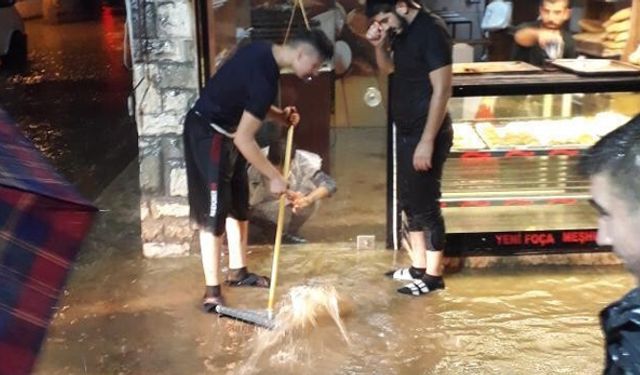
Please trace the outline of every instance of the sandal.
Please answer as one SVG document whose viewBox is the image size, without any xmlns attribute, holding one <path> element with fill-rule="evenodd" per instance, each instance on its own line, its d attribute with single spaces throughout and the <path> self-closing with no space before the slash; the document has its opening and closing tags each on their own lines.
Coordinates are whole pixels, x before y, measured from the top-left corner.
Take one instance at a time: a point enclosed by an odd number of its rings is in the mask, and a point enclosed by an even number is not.
<svg viewBox="0 0 640 375">
<path fill-rule="evenodd" d="M 418 279 L 420 278 L 415 278 L 412 276 L 409 268 L 401 268 L 394 271 L 390 271 L 385 273 L 385 277 L 386 276 L 395 280 L 408 281 L 420 280 Z"/>
<path fill-rule="evenodd" d="M 261 276 L 254 273 L 247 273 L 243 279 L 239 280 L 226 280 L 225 284 L 231 287 L 255 287 L 268 288 L 270 285 L 270 279 L 265 276 Z"/>
<path fill-rule="evenodd" d="M 202 302 L 203 310 L 207 313 L 215 313 L 217 305 L 224 305 L 225 301 L 222 295 L 218 296 L 209 296 L 205 295 L 203 298 Z"/>
<path fill-rule="evenodd" d="M 440 290 L 445 288 L 444 282 L 440 282 L 433 285 L 427 285 L 424 280 L 419 279 L 412 281 L 414 282 L 405 285 L 404 287 L 397 289 L 397 292 L 404 294 L 415 296 L 419 296 L 427 294 L 435 291 Z"/>
</svg>

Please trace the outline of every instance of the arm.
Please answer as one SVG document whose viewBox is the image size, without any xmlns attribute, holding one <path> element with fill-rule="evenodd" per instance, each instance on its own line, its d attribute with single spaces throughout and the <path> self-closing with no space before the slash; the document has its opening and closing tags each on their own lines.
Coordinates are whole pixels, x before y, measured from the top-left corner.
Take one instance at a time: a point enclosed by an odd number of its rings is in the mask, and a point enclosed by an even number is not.
<svg viewBox="0 0 640 375">
<path fill-rule="evenodd" d="M 324 186 L 319 186 L 311 192 L 305 196 L 299 195 L 293 197 L 292 204 L 293 205 L 292 210 L 295 213 L 319 200 L 323 199 L 330 196 L 329 190 Z"/>
<path fill-rule="evenodd" d="M 294 196 L 293 203 L 293 212 L 296 213 L 300 209 L 304 208 L 317 201 L 332 196 L 337 190 L 335 180 L 322 171 L 317 171 L 311 179 L 316 187 L 315 189 L 305 196 L 301 194 Z"/>
<path fill-rule="evenodd" d="M 366 36 L 375 49 L 376 62 L 380 70 L 388 75 L 394 71 L 394 65 L 387 47 L 387 31 L 383 29 L 382 25 L 376 22 L 373 22 L 367 32 Z"/>
<path fill-rule="evenodd" d="M 375 51 L 376 57 L 376 61 L 378 66 L 381 71 L 387 74 L 393 73 L 394 69 L 395 68 L 390 55 L 386 48 L 382 46 L 376 46 Z"/>
<path fill-rule="evenodd" d="M 281 126 L 286 128 L 291 125 L 295 126 L 300 122 L 300 117 L 297 111 L 297 108 L 293 106 L 288 106 L 283 109 L 272 105 L 266 115 L 266 119 L 276 123 Z"/>
<path fill-rule="evenodd" d="M 272 165 L 261 151 L 255 140 L 255 135 L 261 126 L 261 120 L 245 110 L 242 116 L 235 136 L 233 140 L 235 145 L 250 164 L 251 164 L 261 173 L 270 179 L 270 191 L 275 194 L 280 194 L 286 192 L 287 183 L 278 170 Z"/>
<path fill-rule="evenodd" d="M 559 30 L 550 30 L 539 28 L 525 27 L 518 30 L 514 35 L 514 39 L 517 44 L 523 47 L 531 47 L 538 45 L 543 48 L 550 43 L 558 43 L 563 40 Z"/>
<path fill-rule="evenodd" d="M 515 42 L 519 45 L 525 47 L 531 47 L 538 44 L 538 33 L 539 29 L 528 27 L 519 29 L 515 34 L 514 37 Z"/>
<path fill-rule="evenodd" d="M 431 161 L 435 139 L 445 118 L 447 110 L 447 105 L 452 93 L 452 65 L 446 65 L 429 73 L 429 77 L 433 90 L 429 105 L 429 109 L 426 123 L 422 135 L 421 139 L 415 151 L 413 163 L 416 170 L 427 170 L 431 168 Z"/>
</svg>

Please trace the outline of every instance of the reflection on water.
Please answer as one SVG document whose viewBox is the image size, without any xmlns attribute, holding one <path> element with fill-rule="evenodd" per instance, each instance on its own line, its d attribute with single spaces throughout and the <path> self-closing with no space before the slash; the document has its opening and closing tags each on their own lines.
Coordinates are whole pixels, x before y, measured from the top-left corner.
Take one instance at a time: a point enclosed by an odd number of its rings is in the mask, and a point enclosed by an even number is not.
<svg viewBox="0 0 640 375">
<path fill-rule="evenodd" d="M 597 312 L 632 286 L 632 278 L 620 268 L 545 268 L 494 270 L 467 270 L 447 277 L 447 290 L 422 298 L 409 297 L 395 292 L 399 284 L 382 276 L 384 271 L 408 261 L 408 256 L 384 250 L 356 251 L 350 243 L 283 247 L 278 300 L 284 301 L 288 292 L 301 285 L 330 285 L 352 305 L 352 312 L 343 318 L 350 344 L 345 340 L 336 324 L 329 319 L 273 340 L 265 339 L 261 328 L 199 312 L 198 305 L 201 289 L 199 258 L 156 260 L 132 259 L 116 252 L 85 256 L 75 273 L 46 345 L 37 374 L 58 374 L 82 373 L 85 365 L 89 373 L 233 374 L 254 369 L 261 374 L 516 374 L 598 373 L 602 367 L 603 350 Z M 264 289 L 228 289 L 224 290 L 230 305 L 239 308 L 263 309 L 266 305 L 268 292 Z M 270 248 L 255 248 L 250 256 L 253 271 L 267 273 L 270 267 Z"/>
<path fill-rule="evenodd" d="M 135 125 L 127 112 L 127 97 L 131 89 L 131 73 L 123 66 L 124 16 L 124 3 L 120 4 L 104 5 L 101 18 L 96 21 L 52 25 L 39 18 L 25 21 L 29 42 L 29 65 L 21 72 L 0 70 L 0 106 L 8 112 L 43 155 L 86 196 L 94 198 L 137 154 L 137 139 Z"/>
</svg>

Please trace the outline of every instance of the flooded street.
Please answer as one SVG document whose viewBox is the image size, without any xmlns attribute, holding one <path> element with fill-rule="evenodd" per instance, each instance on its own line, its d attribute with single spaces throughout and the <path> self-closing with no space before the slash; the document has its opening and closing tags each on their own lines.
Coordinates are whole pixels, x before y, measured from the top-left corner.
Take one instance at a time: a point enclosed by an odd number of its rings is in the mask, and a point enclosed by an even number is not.
<svg viewBox="0 0 640 375">
<path fill-rule="evenodd" d="M 396 293 L 400 284 L 384 277 L 383 272 L 410 263 L 405 252 L 384 251 L 386 179 L 386 164 L 384 129 L 345 129 L 337 132 L 332 157 L 332 173 L 338 183 L 338 192 L 301 232 L 312 244 L 282 248 L 277 301 L 286 301 L 286 294 L 297 285 L 333 286 L 350 309 L 343 317 L 349 341 L 345 340 L 335 323 L 325 319 L 309 329 L 284 338 L 276 348 L 256 353 L 262 330 L 246 324 L 204 313 L 200 309 L 203 279 L 199 256 L 144 260 L 141 250 L 136 128 L 127 114 L 126 98 L 131 86 L 130 72 L 122 65 L 123 7 L 104 6 L 100 21 L 51 26 L 38 19 L 28 21 L 30 64 L 25 73 L 0 72 L 0 102 L 45 156 L 103 210 L 84 246 L 61 299 L 34 372 L 41 375 L 98 374 L 581 374 L 599 373 L 603 366 L 603 340 L 598 321 L 598 311 L 624 294 L 636 283 L 622 267 L 506 267 L 499 269 L 466 269 L 446 276 L 447 290 L 417 299 Z M 266 289 L 225 289 L 230 307 L 266 309 L 268 293 Z M 271 245 L 251 248 L 250 270 L 268 275 L 271 268 Z M 376 234 L 376 250 L 356 251 L 355 235 Z M 104 187 L 115 177 L 119 177 L 103 192 Z"/>
<path fill-rule="evenodd" d="M 29 42 L 29 64 L 23 72 L 0 71 L 0 107 L 4 108 L 19 125 L 25 134 L 65 177 L 74 182 L 85 196 L 93 198 L 137 155 L 137 141 L 135 124 L 127 115 L 127 98 L 131 85 L 131 73 L 123 66 L 124 6 L 104 6 L 98 21 L 50 25 L 40 18 L 25 21 Z"/>
<path fill-rule="evenodd" d="M 352 312 L 343 317 L 351 344 L 346 343 L 335 324 L 326 321 L 300 335 L 291 336 L 278 350 L 266 352 L 257 359 L 255 367 L 247 365 L 261 330 L 252 326 L 201 312 L 199 308 L 202 286 L 200 259 L 196 256 L 176 259 L 143 259 L 140 250 L 138 225 L 136 167 L 130 168 L 97 200 L 100 207 L 111 210 L 102 214 L 78 261 L 60 305 L 36 368 L 36 374 L 302 374 L 594 374 L 602 370 L 603 348 L 597 314 L 605 305 L 624 294 L 634 284 L 631 276 L 620 267 L 514 267 L 506 269 L 464 270 L 446 277 L 447 290 L 431 296 L 415 299 L 395 292 L 399 284 L 382 276 L 385 271 L 408 262 L 406 254 L 381 249 L 356 251 L 353 242 L 320 243 L 302 246 L 284 246 L 281 256 L 278 301 L 293 287 L 301 285 L 333 285 L 340 295 L 350 301 Z M 228 289 L 224 290 L 232 307 L 266 309 L 268 293 L 266 289 Z M 249 265 L 253 271 L 268 274 L 271 266 L 271 247 L 253 247 Z"/>
</svg>

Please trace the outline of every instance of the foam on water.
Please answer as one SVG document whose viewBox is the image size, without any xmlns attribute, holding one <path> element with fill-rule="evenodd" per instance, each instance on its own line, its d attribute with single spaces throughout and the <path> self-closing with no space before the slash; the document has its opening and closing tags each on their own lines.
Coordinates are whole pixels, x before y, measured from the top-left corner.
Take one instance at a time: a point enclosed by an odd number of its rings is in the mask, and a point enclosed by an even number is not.
<svg viewBox="0 0 640 375">
<path fill-rule="evenodd" d="M 273 330 L 260 329 L 256 331 L 252 340 L 251 351 L 248 360 L 240 369 L 240 373 L 245 374 L 255 373 L 259 368 L 259 364 L 267 359 L 269 366 L 286 366 L 308 361 L 312 355 L 313 330 L 321 324 L 328 323 L 337 327 L 341 336 L 345 343 L 349 344 L 350 342 L 341 316 L 348 312 L 346 306 L 334 288 L 330 286 L 299 286 L 291 289 L 283 301 L 279 304 L 275 318 L 275 326 Z"/>
</svg>

